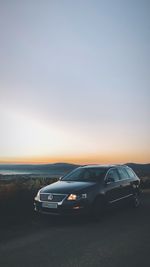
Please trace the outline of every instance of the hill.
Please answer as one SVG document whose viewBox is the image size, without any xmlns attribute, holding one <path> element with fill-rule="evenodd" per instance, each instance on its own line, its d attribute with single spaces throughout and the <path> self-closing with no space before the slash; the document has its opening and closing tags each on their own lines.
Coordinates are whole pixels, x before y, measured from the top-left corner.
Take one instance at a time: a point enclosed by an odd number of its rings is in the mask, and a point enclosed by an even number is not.
<svg viewBox="0 0 150 267">
<path fill-rule="evenodd" d="M 0 173 L 3 174 L 6 172 L 8 172 L 8 174 L 12 172 L 12 174 L 16 172 L 17 173 L 21 172 L 19 173 L 37 174 L 54 173 L 64 173 L 72 170 L 77 167 L 78 167 L 78 165 L 65 163 L 56 163 L 52 164 L 0 164 Z"/>
<path fill-rule="evenodd" d="M 127 163 L 126 165 L 132 168 L 139 177 L 143 177 L 148 176 L 150 177 L 150 164 L 141 164 L 131 163 Z"/>
</svg>

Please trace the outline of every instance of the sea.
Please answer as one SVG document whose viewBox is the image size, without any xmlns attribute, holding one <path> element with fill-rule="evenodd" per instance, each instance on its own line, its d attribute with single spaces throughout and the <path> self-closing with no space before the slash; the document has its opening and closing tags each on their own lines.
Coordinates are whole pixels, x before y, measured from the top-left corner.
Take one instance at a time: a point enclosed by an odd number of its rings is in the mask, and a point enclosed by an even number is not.
<svg viewBox="0 0 150 267">
<path fill-rule="evenodd" d="M 29 175 L 32 173 L 24 171 L 10 170 L 0 170 L 0 175 Z"/>
</svg>

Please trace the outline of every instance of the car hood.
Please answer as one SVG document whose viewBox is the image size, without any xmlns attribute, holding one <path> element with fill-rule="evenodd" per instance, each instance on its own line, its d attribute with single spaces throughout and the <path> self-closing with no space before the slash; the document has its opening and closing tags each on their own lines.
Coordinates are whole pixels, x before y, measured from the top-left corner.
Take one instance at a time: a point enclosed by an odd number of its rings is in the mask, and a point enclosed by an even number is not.
<svg viewBox="0 0 150 267">
<path fill-rule="evenodd" d="M 92 187 L 96 185 L 96 183 L 94 182 L 87 182 L 67 181 L 58 181 L 41 189 L 41 193 L 65 193 L 63 194 L 77 193 L 81 192 L 90 187 Z"/>
</svg>

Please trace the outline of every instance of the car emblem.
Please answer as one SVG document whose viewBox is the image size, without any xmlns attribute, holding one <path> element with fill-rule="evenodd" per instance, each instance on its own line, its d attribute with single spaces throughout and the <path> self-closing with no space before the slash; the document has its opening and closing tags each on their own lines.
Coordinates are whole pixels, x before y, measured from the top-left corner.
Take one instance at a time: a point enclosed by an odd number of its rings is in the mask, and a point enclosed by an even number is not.
<svg viewBox="0 0 150 267">
<path fill-rule="evenodd" d="M 48 196 L 48 200 L 52 200 L 53 198 L 53 194 L 51 192 Z"/>
</svg>

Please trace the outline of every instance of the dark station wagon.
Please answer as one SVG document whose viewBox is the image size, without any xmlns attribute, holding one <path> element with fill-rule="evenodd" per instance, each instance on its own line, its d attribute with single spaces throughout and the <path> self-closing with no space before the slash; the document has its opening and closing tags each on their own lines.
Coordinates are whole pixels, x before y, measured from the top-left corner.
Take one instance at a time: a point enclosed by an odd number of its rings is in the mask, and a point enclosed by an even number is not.
<svg viewBox="0 0 150 267">
<path fill-rule="evenodd" d="M 51 214 L 67 214 L 90 213 L 94 216 L 99 217 L 106 208 L 113 205 L 117 205 L 123 202 L 127 201 L 134 207 L 138 207 L 140 203 L 140 180 L 137 176 L 132 169 L 125 165 L 88 165 L 79 167 L 64 176 L 58 181 L 42 188 L 37 194 L 34 201 L 35 211 L 42 213 Z"/>
</svg>

